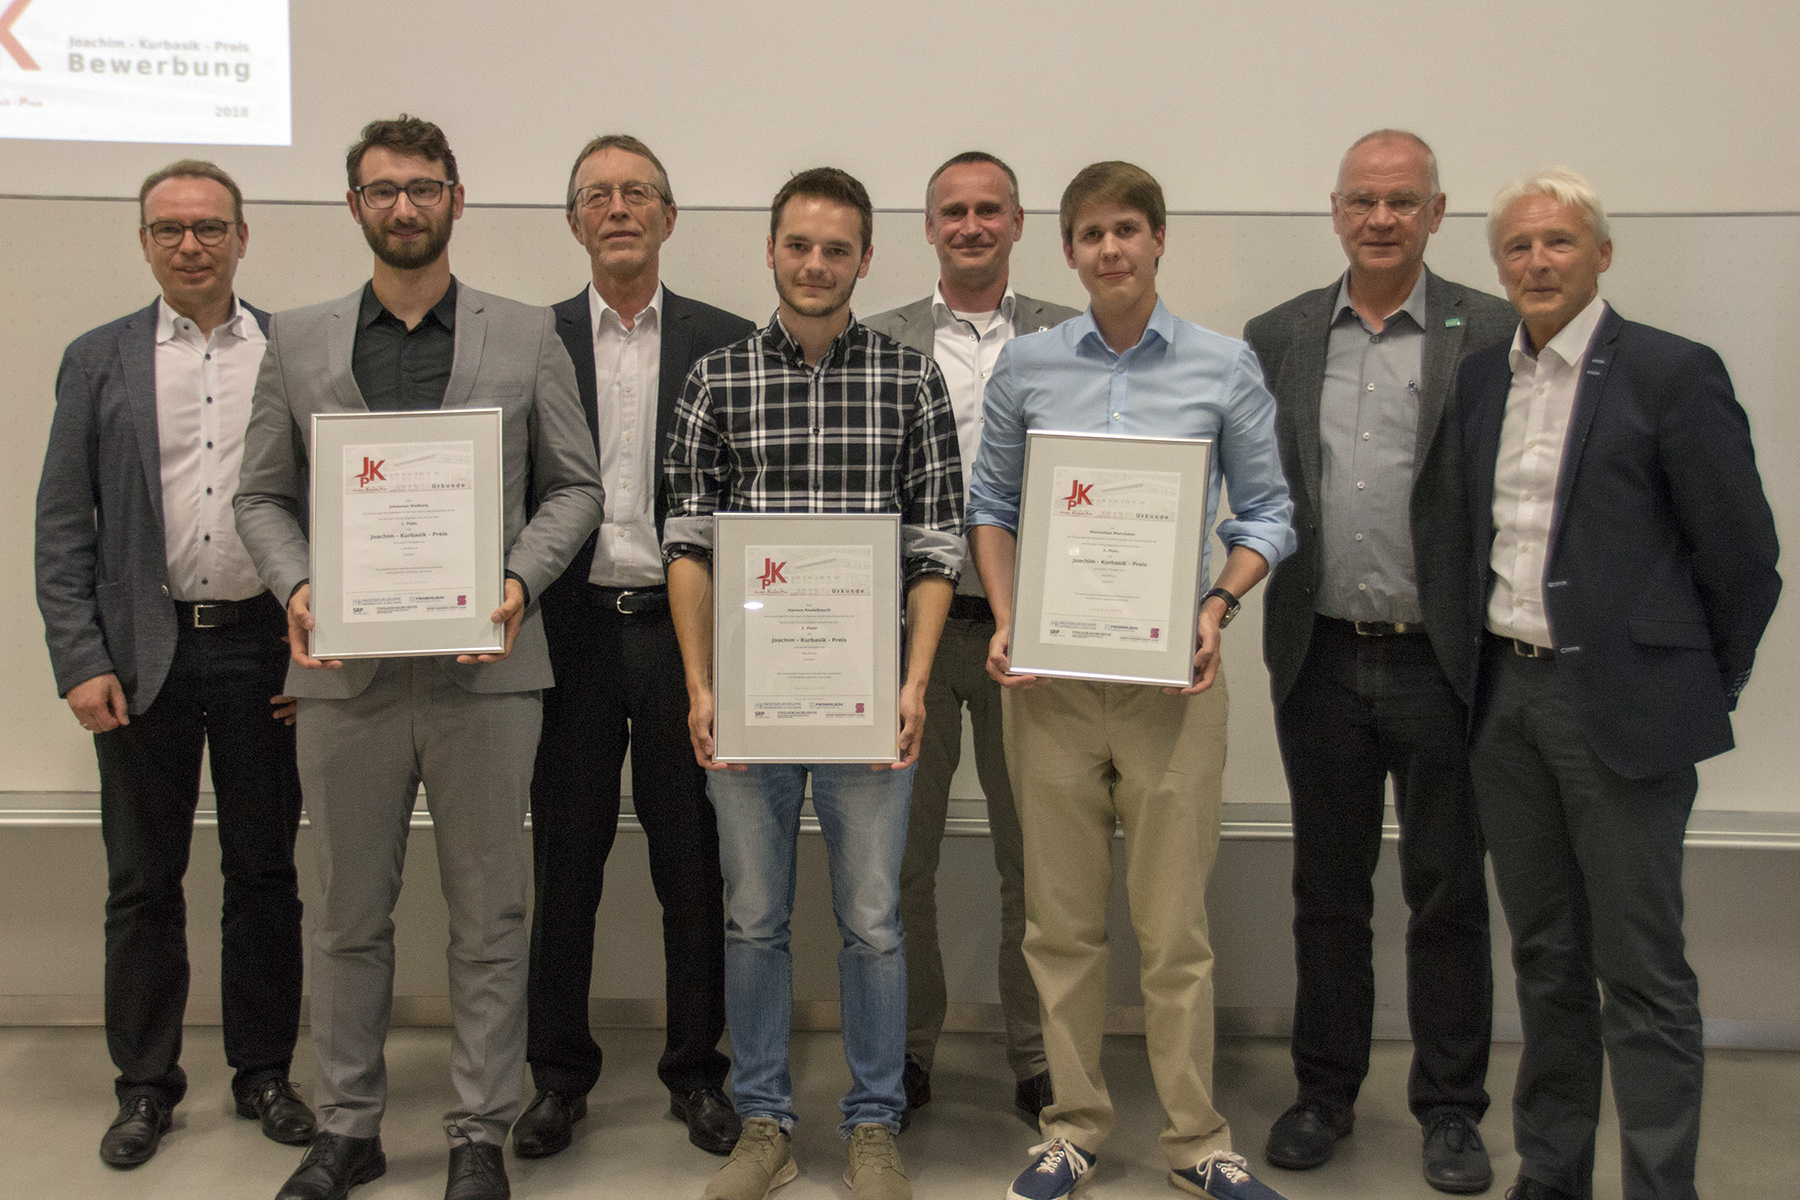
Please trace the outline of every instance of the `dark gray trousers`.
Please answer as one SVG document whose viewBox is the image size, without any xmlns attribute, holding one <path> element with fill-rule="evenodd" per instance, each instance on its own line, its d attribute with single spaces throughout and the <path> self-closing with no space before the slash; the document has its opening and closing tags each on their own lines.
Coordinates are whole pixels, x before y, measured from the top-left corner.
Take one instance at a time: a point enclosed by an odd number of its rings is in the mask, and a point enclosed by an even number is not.
<svg viewBox="0 0 1800 1200">
<path fill-rule="evenodd" d="M 1683 838 L 1698 786 L 1693 767 L 1646 779 L 1626 779 L 1599 761 L 1582 734 L 1558 680 L 1555 661 L 1522 658 L 1496 639 L 1489 639 L 1472 743 L 1472 770 L 1481 822 L 1511 934 L 1524 1041 L 1514 1098 L 1515 1141 L 1523 1175 L 1582 1199 L 1592 1197 L 1595 1134 L 1601 1099 L 1603 1059 L 1610 1061 L 1621 1132 L 1624 1200 L 1693 1200 L 1703 1072 L 1702 1028 L 1696 979 L 1684 956 L 1682 876 Z"/>
</svg>

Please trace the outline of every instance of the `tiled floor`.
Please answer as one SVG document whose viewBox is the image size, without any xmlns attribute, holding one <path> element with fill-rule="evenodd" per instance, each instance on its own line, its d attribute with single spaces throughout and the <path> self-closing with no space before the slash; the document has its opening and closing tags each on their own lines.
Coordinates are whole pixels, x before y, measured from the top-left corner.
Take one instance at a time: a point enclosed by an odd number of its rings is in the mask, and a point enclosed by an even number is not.
<svg viewBox="0 0 1800 1200">
<path fill-rule="evenodd" d="M 0 1198 L 7 1200 L 268 1200 L 298 1161 L 300 1151 L 265 1141 L 252 1123 L 234 1118 L 217 1028 L 190 1028 L 186 1054 L 191 1090 L 156 1158 L 136 1171 L 116 1172 L 100 1163 L 94 1150 L 111 1115 L 110 1074 L 102 1032 L 93 1028 L 0 1029 Z M 1254 1171 L 1291 1200 L 1423 1200 L 1435 1196 L 1418 1174 L 1419 1134 L 1402 1097 L 1409 1050 L 1404 1043 L 1379 1043 L 1354 1132 L 1329 1165 L 1308 1174 L 1278 1171 L 1261 1163 L 1260 1148 L 1269 1124 L 1291 1099 L 1292 1083 L 1284 1041 L 1228 1040 L 1216 1063 L 1217 1099 Z M 519 1200 L 558 1197 L 696 1200 L 719 1161 L 687 1145 L 684 1129 L 666 1116 L 666 1096 L 653 1074 L 660 1033 L 611 1029 L 600 1034 L 609 1062 L 570 1150 L 536 1162 L 507 1161 Z M 946 1036 L 933 1079 L 934 1098 L 900 1142 L 918 1200 L 999 1200 L 1037 1137 L 1010 1109 L 1011 1083 L 999 1045 L 988 1036 Z M 1790 1200 L 1800 1186 L 1800 1055 L 1717 1050 L 1710 1054 L 1699 1192 L 1710 1200 Z M 390 1107 L 382 1135 L 391 1166 L 385 1178 L 352 1192 L 353 1200 L 435 1200 L 442 1195 L 445 1152 L 437 1117 L 450 1103 L 446 1029 L 404 1029 L 389 1040 Z M 1161 1122 L 1140 1037 L 1109 1038 L 1105 1062 L 1118 1113 L 1117 1133 L 1102 1151 L 1084 1200 L 1173 1197 L 1156 1143 Z M 794 1040 L 794 1069 L 801 1119 L 795 1146 L 803 1173 L 777 1200 L 842 1200 L 844 1150 L 834 1134 L 837 1101 L 848 1080 L 835 1034 L 804 1034 Z M 1490 1194 L 1499 1200 L 1515 1170 L 1507 1102 L 1518 1047 L 1496 1045 L 1489 1086 L 1499 1099 L 1483 1125 L 1500 1180 Z M 1600 1134 L 1596 1197 L 1620 1197 L 1616 1128 L 1609 1117 Z M 305 1093 L 312 1062 L 304 1046 L 295 1074 Z"/>
</svg>

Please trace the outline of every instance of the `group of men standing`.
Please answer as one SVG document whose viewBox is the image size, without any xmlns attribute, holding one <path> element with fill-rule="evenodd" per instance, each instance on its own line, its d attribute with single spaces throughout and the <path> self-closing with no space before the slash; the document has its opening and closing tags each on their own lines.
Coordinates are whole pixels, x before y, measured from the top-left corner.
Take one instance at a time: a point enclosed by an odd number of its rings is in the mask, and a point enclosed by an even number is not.
<svg viewBox="0 0 1800 1200">
<path fill-rule="evenodd" d="M 375 257 L 370 282 L 340 300 L 270 316 L 239 301 L 232 280 L 249 238 L 238 187 L 215 165 L 184 159 L 144 181 L 139 232 L 162 297 L 76 341 L 65 356 L 38 508 L 38 591 L 59 688 L 96 740 L 109 871 L 106 1007 L 120 1108 L 100 1153 L 121 1168 L 150 1158 L 186 1085 L 178 1060 L 187 975 L 182 893 L 203 743 L 211 747 L 225 878 L 224 1037 L 239 1113 L 308 1152 L 277 1200 L 334 1200 L 379 1175 L 395 907 L 415 794 L 426 786 L 449 919 L 453 1108 L 446 1200 L 507 1197 L 503 1144 L 530 1158 L 569 1147 L 603 1060 L 587 1024 L 594 932 L 627 752 L 663 920 L 668 1026 L 658 1073 L 695 1146 L 729 1157 L 706 1200 L 756 1200 L 794 1177 L 789 928 L 800 812 L 809 784 L 830 867 L 849 1089 L 839 1123 L 858 1200 L 912 1195 L 894 1138 L 926 1103 L 946 1005 L 934 879 L 967 706 L 1001 887 L 999 985 L 1016 1106 L 1044 1132 L 1008 1200 L 1059 1200 L 1086 1179 L 1113 1125 L 1101 1059 L 1114 831 L 1120 828 L 1170 1183 L 1212 1200 L 1267 1200 L 1212 1101 L 1213 993 L 1204 890 L 1218 848 L 1227 710 L 1221 631 L 1271 569 L 1263 632 L 1294 826 L 1296 1102 L 1273 1125 L 1264 1156 L 1291 1171 L 1320 1166 L 1351 1131 L 1371 1038 L 1373 878 L 1390 775 L 1399 821 L 1413 1065 L 1407 1089 L 1432 1187 L 1479 1193 L 1494 1177 L 1481 1135 L 1493 999 L 1484 854 L 1491 853 L 1512 936 L 1526 1042 L 1515 1096 L 1516 1200 L 1588 1197 L 1603 1055 L 1613 1062 L 1629 1199 L 1692 1200 L 1700 1089 L 1698 994 L 1681 945 L 1680 853 L 1699 760 L 1730 747 L 1728 717 L 1778 593 L 1775 537 L 1742 413 L 1711 350 L 1620 319 L 1597 295 L 1612 250 L 1602 206 L 1578 176 L 1545 171 L 1496 197 L 1487 235 L 1511 304 L 1432 275 L 1423 254 L 1446 209 L 1433 153 L 1416 135 L 1383 129 L 1350 147 L 1330 200 L 1347 272 L 1248 323 L 1243 342 L 1180 320 L 1157 294 L 1168 216 L 1157 180 L 1127 162 L 1090 165 L 1063 192 L 1059 234 L 1090 302 L 1083 313 L 1013 292 L 1008 259 L 1026 221 L 1012 169 L 982 151 L 952 157 L 927 182 L 925 228 L 941 268 L 931 297 L 861 322 L 850 298 L 872 263 L 872 205 L 860 182 L 831 167 L 796 174 L 773 200 L 767 250 L 778 306 L 765 328 L 664 287 L 658 256 L 679 215 L 666 170 L 637 138 L 608 134 L 583 146 L 569 175 L 565 217 L 593 266 L 588 287 L 548 311 L 473 291 L 451 275 L 447 249 L 464 190 L 442 131 L 408 116 L 369 124 L 347 157 L 348 204 Z M 312 413 L 501 408 L 506 562 L 503 653 L 333 662 L 312 658 L 307 514 Z M 898 763 L 725 764 L 713 759 L 711 515 L 718 512 L 899 513 L 905 618 Z M 1212 439 L 1205 522 L 1227 548 L 1201 605 L 1192 685 L 1182 689 L 1034 677 L 1009 671 L 1025 435 L 1030 430 Z M 321 884 L 310 985 L 317 1118 L 288 1081 L 301 995 L 300 907 L 292 856 L 303 792 Z M 521 824 L 529 804 L 536 877 L 529 935 Z"/>
</svg>

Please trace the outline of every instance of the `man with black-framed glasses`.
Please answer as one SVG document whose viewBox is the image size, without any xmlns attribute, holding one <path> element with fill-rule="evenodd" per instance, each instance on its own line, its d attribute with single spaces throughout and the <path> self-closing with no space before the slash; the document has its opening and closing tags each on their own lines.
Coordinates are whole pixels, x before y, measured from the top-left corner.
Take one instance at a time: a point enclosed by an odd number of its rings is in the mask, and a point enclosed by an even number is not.
<svg viewBox="0 0 1800 1200">
<path fill-rule="evenodd" d="M 1493 1173 L 1477 1127 L 1485 1112 L 1492 987 L 1485 872 L 1465 751 L 1466 679 L 1474 634 L 1465 616 L 1468 534 L 1460 515 L 1464 483 L 1454 378 L 1463 356 L 1508 338 L 1517 321 L 1504 300 L 1439 278 L 1424 266 L 1425 245 L 1445 214 L 1435 155 L 1416 134 L 1382 129 L 1358 139 L 1344 156 L 1330 204 L 1349 267 L 1341 277 L 1253 319 L 1245 329 L 1277 402 L 1277 440 L 1294 498 L 1298 550 L 1276 568 L 1264 601 L 1264 641 L 1280 745 L 1292 802 L 1294 930 L 1297 977 L 1292 1046 L 1299 1096 L 1274 1124 L 1264 1152 L 1272 1165 L 1298 1170 L 1321 1166 L 1353 1127 L 1355 1101 L 1368 1070 L 1374 1011 L 1372 878 L 1382 845 L 1386 780 L 1393 777 L 1401 886 L 1410 911 L 1406 942 L 1408 1016 L 1415 1049 L 1407 1099 L 1423 1130 L 1423 1172 L 1431 1186 L 1451 1193 L 1484 1191 Z"/>
<path fill-rule="evenodd" d="M 224 887 L 221 969 L 223 1039 L 239 1115 L 258 1118 L 267 1137 L 298 1145 L 312 1138 L 315 1119 L 287 1080 L 297 1034 L 302 981 L 301 912 L 293 854 L 301 803 L 289 699 L 280 693 L 287 659 L 281 603 L 266 591 L 233 527 L 230 507 L 269 316 L 236 298 L 233 279 L 248 242 L 240 189 L 211 162 L 183 159 L 151 175 L 140 188 L 140 241 L 163 294 L 148 307 L 86 334 L 70 345 L 58 374 L 56 409 L 37 502 L 37 590 L 58 689 L 96 745 L 108 871 L 104 1017 L 120 1109 L 99 1147 L 102 1159 L 114 1167 L 134 1167 L 153 1155 L 187 1084 L 179 1061 L 189 980 L 183 876 L 189 859 L 203 749 L 210 746 Z"/>
<path fill-rule="evenodd" d="M 554 683 L 536 598 L 554 581 L 599 521 L 602 491 L 569 360 L 548 311 L 464 288 L 451 274 L 446 246 L 465 199 L 454 156 L 437 125 L 406 116 L 369 123 L 347 156 L 348 204 L 376 259 L 370 282 L 339 300 L 275 315 L 253 405 L 236 505 L 239 530 L 265 581 L 288 604 L 289 690 L 299 698 L 298 755 L 322 885 L 311 972 L 312 1032 L 318 1059 L 319 1135 L 277 1200 L 334 1200 L 386 1170 L 379 1134 L 387 1097 L 383 1056 L 394 978 L 393 920 L 410 820 L 421 782 L 427 790 L 440 882 L 448 909 L 452 1082 L 458 1099 L 442 1121 L 450 1146 L 446 1200 L 504 1200 L 511 1193 L 501 1154 L 508 1129 L 520 1110 L 525 1043 L 526 867 L 522 827 L 544 691 Z M 323 662 L 308 654 L 312 622 L 306 509 L 314 413 L 487 408 L 501 410 L 505 564 L 504 601 L 489 619 L 505 629 L 503 653 Z"/>
<path fill-rule="evenodd" d="M 566 1148 L 602 1067 L 602 1052 L 588 1028 L 595 917 L 620 814 L 621 770 L 630 748 L 633 809 L 646 837 L 652 882 L 663 911 L 667 1035 L 657 1074 L 670 1092 L 670 1115 L 686 1122 L 691 1143 L 714 1154 L 729 1154 L 741 1129 L 723 1086 L 731 1063 L 717 1047 L 725 1027 L 723 889 L 716 822 L 688 736 L 688 700 L 659 547 L 668 500 L 659 480 L 681 388 L 694 361 L 753 332 L 752 322 L 670 291 L 659 279 L 660 248 L 676 226 L 677 211 L 664 167 L 647 145 L 630 135 L 607 134 L 584 144 L 570 172 L 565 209 L 570 231 L 590 257 L 591 281 L 577 295 L 554 306 L 558 332 L 570 354 L 609 500 L 603 524 L 541 600 L 556 688 L 547 693 L 531 790 L 535 897 L 529 978 L 528 1060 L 538 1092 L 512 1131 L 516 1155 L 541 1158 Z"/>
</svg>

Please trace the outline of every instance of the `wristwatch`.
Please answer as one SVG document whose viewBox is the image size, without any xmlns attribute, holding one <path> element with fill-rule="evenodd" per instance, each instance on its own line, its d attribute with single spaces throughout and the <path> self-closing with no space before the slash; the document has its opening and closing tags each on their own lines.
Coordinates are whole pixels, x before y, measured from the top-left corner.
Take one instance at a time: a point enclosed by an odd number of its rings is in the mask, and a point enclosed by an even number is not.
<svg viewBox="0 0 1800 1200">
<path fill-rule="evenodd" d="M 1224 613 L 1219 622 L 1220 629 L 1228 626 L 1238 613 L 1241 606 L 1239 598 L 1227 590 L 1221 587 L 1214 587 L 1202 596 L 1202 606 L 1209 599 L 1216 596 L 1224 601 L 1226 608 Z"/>
</svg>

